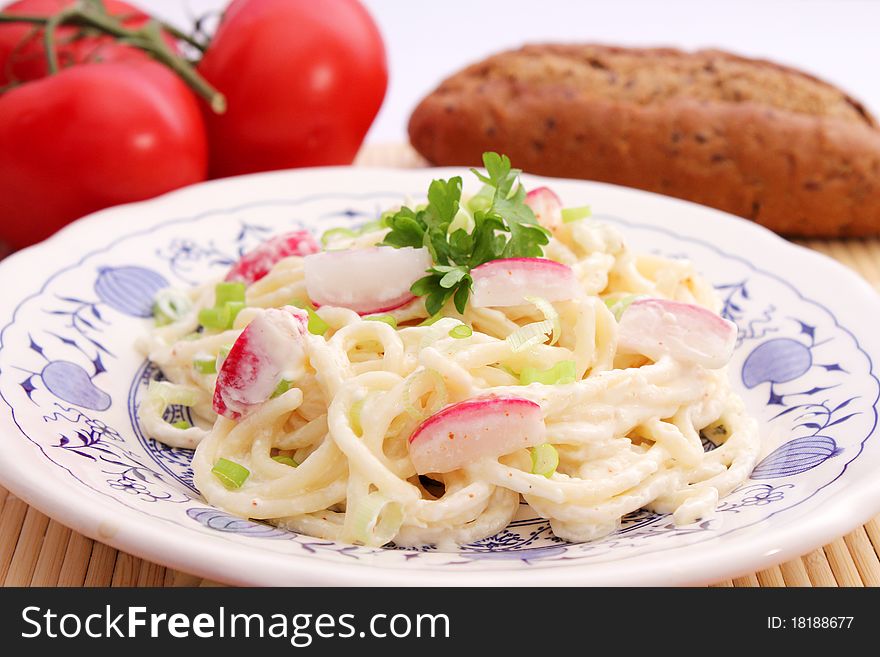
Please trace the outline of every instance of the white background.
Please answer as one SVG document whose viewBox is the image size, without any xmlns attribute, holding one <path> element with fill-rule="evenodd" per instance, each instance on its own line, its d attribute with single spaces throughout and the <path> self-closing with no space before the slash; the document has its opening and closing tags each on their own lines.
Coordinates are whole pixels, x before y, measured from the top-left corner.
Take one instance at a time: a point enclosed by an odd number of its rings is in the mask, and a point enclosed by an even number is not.
<svg viewBox="0 0 880 657">
<path fill-rule="evenodd" d="M 418 101 L 450 73 L 493 52 L 530 42 L 551 41 L 569 42 L 590 41 L 629 45 L 668 45 L 686 48 L 717 47 L 752 56 L 763 57 L 796 66 L 837 84 L 867 104 L 875 114 L 880 114 L 880 1 L 876 0 L 481 0 L 364 0 L 384 36 L 389 59 L 390 83 L 384 105 L 366 140 L 372 143 L 405 141 L 408 116 Z M 183 27 L 192 21 L 188 17 L 225 6 L 225 0 L 128 0 Z"/>
</svg>

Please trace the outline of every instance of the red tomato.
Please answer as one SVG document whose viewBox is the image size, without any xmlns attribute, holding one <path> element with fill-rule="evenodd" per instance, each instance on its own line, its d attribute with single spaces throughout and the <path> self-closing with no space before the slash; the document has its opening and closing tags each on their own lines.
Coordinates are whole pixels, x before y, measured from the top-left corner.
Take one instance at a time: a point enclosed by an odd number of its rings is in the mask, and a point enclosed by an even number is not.
<svg viewBox="0 0 880 657">
<path fill-rule="evenodd" d="M 47 65 L 42 28 L 26 23 L 2 23 L 0 27 L 0 88 L 12 82 L 24 82 L 41 78 L 47 74 Z M 89 61 L 111 61 L 142 60 L 150 57 L 142 51 L 127 45 L 119 43 L 109 36 L 90 36 L 83 38 L 73 39 L 81 28 L 64 24 L 58 29 L 56 39 L 59 64 L 64 67 Z M 6 13 L 39 16 L 50 16 L 73 4 L 76 0 L 18 0 L 1 9 Z M 126 27 L 136 29 L 149 20 L 149 16 L 128 3 L 117 0 L 105 0 L 105 7 L 108 13 L 115 16 L 125 16 L 123 23 Z"/>
<path fill-rule="evenodd" d="M 0 240 L 20 248 L 45 238 L 73 219 L 104 207 L 148 198 L 206 178 L 207 148 L 201 111 L 193 94 L 175 74 L 157 62 L 139 62 L 86 64 L 65 69 L 57 74 L 15 88 L 0 97 Z"/>
<path fill-rule="evenodd" d="M 363 6 L 355 0 L 233 0 L 198 68 L 200 73 L 226 95 L 229 110 L 222 116 L 205 111 L 211 149 L 210 174 L 215 177 L 282 168 L 351 163 L 382 103 L 387 85 L 387 68 L 384 48 L 378 29 Z"/>
</svg>

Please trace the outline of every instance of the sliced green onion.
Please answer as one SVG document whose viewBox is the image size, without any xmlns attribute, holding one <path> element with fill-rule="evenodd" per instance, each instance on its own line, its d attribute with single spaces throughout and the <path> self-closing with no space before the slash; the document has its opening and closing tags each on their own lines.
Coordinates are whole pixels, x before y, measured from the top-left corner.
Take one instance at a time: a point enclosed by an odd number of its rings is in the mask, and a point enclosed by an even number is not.
<svg viewBox="0 0 880 657">
<path fill-rule="evenodd" d="M 292 381 L 283 379 L 278 383 L 272 395 L 272 398 L 276 398 L 287 392 L 291 389 L 292 385 Z"/>
<path fill-rule="evenodd" d="M 448 394 L 445 381 L 440 373 L 432 369 L 426 369 L 412 374 L 407 378 L 403 393 L 403 401 L 406 412 L 415 419 L 421 419 L 434 414 L 447 404 Z M 412 397 L 412 388 L 416 380 L 425 376 L 431 377 L 433 385 L 426 390 L 434 393 L 434 401 L 423 409 L 415 404 Z"/>
<path fill-rule="evenodd" d="M 215 287 L 215 306 L 220 307 L 224 305 L 228 302 L 240 302 L 243 304 L 245 300 L 245 284 L 241 282 L 220 282 Z"/>
<path fill-rule="evenodd" d="M 576 379 L 576 365 L 574 360 L 564 360 L 557 363 L 548 369 L 544 370 L 539 370 L 530 366 L 523 367 L 519 377 L 521 385 L 528 385 L 535 382 L 547 385 L 557 385 L 573 383 Z"/>
<path fill-rule="evenodd" d="M 209 329 L 225 330 L 231 325 L 229 308 L 224 306 L 222 307 L 205 308 L 199 311 L 198 319 L 200 324 Z"/>
<path fill-rule="evenodd" d="M 472 327 L 462 324 L 452 328 L 449 332 L 449 336 L 456 339 L 464 339 L 473 336 L 473 332 Z"/>
<path fill-rule="evenodd" d="M 187 420 L 183 420 L 173 423 L 171 426 L 177 429 L 184 430 L 191 428 L 192 426 Z"/>
<path fill-rule="evenodd" d="M 236 301 L 227 301 L 222 306 L 218 306 L 202 309 L 199 313 L 199 322 L 208 329 L 226 330 L 232 327 L 234 321 L 239 313 L 245 306 L 244 302 Z"/>
<path fill-rule="evenodd" d="M 279 463 L 292 467 L 298 467 L 299 464 L 290 456 L 286 455 L 277 455 L 270 458 Z"/>
<path fill-rule="evenodd" d="M 165 326 L 173 323 L 174 319 L 161 310 L 158 305 L 153 305 L 153 316 L 157 327 Z"/>
<path fill-rule="evenodd" d="M 226 330 L 232 327 L 234 321 L 239 313 L 245 306 L 245 284 L 240 282 L 220 282 L 215 287 L 215 305 L 211 308 L 206 308 L 201 310 L 198 317 L 201 325 L 209 329 Z"/>
<path fill-rule="evenodd" d="M 376 231 L 381 229 L 385 226 L 381 218 L 380 219 L 368 222 L 359 227 L 357 230 L 358 235 L 363 235 L 367 233 Z"/>
<path fill-rule="evenodd" d="M 353 239 L 363 235 L 386 227 L 386 223 L 385 219 L 386 215 L 392 216 L 396 213 L 385 213 L 377 220 L 366 223 L 354 229 L 344 227 L 334 228 L 324 232 L 321 238 L 321 244 L 326 249 L 330 244 L 338 238 Z"/>
<path fill-rule="evenodd" d="M 591 216 L 591 208 L 588 206 L 581 206 L 583 207 L 566 208 L 562 209 L 561 214 L 563 223 L 570 223 L 584 219 Z"/>
<path fill-rule="evenodd" d="M 165 381 L 158 381 L 152 380 L 149 385 L 147 393 L 149 397 L 161 401 L 164 406 L 174 405 L 193 406 L 198 402 L 199 394 L 195 389 Z"/>
<path fill-rule="evenodd" d="M 513 369 L 506 365 L 502 364 L 498 364 L 495 366 L 499 369 L 516 378 L 517 377 L 519 376 Z"/>
<path fill-rule="evenodd" d="M 439 313 L 434 315 L 427 318 L 416 326 L 431 326 L 438 321 L 444 317 Z"/>
<path fill-rule="evenodd" d="M 352 430 L 359 438 L 363 435 L 363 427 L 361 421 L 361 415 L 364 405 L 365 399 L 359 399 L 351 405 L 349 413 L 349 419 Z"/>
<path fill-rule="evenodd" d="M 323 336 L 330 328 L 329 324 L 316 313 L 316 307 L 309 301 L 301 299 L 296 299 L 290 304 L 296 307 L 306 311 L 308 315 L 308 321 L 307 328 L 311 334 Z"/>
<path fill-rule="evenodd" d="M 605 304 L 614 315 L 616 320 L 619 322 L 623 314 L 634 301 L 640 298 L 641 295 L 629 295 L 621 297 L 605 299 Z"/>
<path fill-rule="evenodd" d="M 163 326 L 180 320 L 190 309 L 192 305 L 191 300 L 183 292 L 169 288 L 158 291 L 155 297 L 153 309 L 153 314 L 157 326 Z"/>
<path fill-rule="evenodd" d="M 194 369 L 201 374 L 213 374 L 217 372 L 217 363 L 216 359 L 197 359 L 193 361 Z"/>
<path fill-rule="evenodd" d="M 348 228 L 342 227 L 330 229 L 323 233 L 320 239 L 322 246 L 326 249 L 332 241 L 340 237 L 345 238 L 354 238 L 358 236 L 356 232 Z"/>
<path fill-rule="evenodd" d="M 506 337 L 505 339 L 511 347 L 512 351 L 519 352 L 529 348 L 534 345 L 541 344 L 547 341 L 548 335 L 552 335 L 554 328 L 552 322 L 546 320 L 528 324 L 518 329 Z"/>
<path fill-rule="evenodd" d="M 229 322 L 227 328 L 231 328 L 236 318 L 240 311 L 244 309 L 245 305 L 244 301 L 229 301 L 224 304 L 224 306 L 227 310 L 229 314 Z"/>
<path fill-rule="evenodd" d="M 555 345 L 561 335 L 561 324 L 559 314 L 552 305 L 546 300 L 540 297 L 535 297 L 529 296 L 524 299 L 530 303 L 536 306 L 543 315 L 545 320 L 552 324 L 552 331 L 550 345 Z"/>
<path fill-rule="evenodd" d="M 231 490 L 240 488 L 245 482 L 251 473 L 244 466 L 224 458 L 220 458 L 212 468 L 212 472 L 226 488 Z"/>
<path fill-rule="evenodd" d="M 555 473 L 559 463 L 559 458 L 558 453 L 554 446 L 548 443 L 546 443 L 530 449 L 532 465 L 531 473 L 543 476 L 549 478 Z"/>
<path fill-rule="evenodd" d="M 322 336 L 329 330 L 330 325 L 317 314 L 314 310 L 307 308 L 306 311 L 308 314 L 308 320 L 307 327 L 310 334 Z"/>
<path fill-rule="evenodd" d="M 397 330 L 397 321 L 392 315 L 388 314 L 383 314 L 379 315 L 372 315 L 362 318 L 367 321 L 376 321 L 381 322 L 387 324 L 393 328 Z"/>
<path fill-rule="evenodd" d="M 352 542 L 375 547 L 381 546 L 392 540 L 397 534 L 404 519 L 403 506 L 399 503 L 391 500 L 381 493 L 376 491 L 360 499 L 346 515 L 351 512 L 351 536 Z"/>
</svg>

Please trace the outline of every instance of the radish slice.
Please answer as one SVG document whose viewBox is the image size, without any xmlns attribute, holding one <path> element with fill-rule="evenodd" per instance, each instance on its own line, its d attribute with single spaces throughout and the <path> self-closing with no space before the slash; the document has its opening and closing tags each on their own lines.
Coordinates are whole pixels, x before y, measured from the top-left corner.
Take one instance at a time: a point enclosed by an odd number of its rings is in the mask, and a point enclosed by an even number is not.
<svg viewBox="0 0 880 657">
<path fill-rule="evenodd" d="M 562 226 L 563 222 L 562 215 L 562 203 L 557 194 L 547 187 L 540 187 L 530 191 L 526 196 L 525 203 L 531 208 L 539 223 L 545 228 L 553 232 Z"/>
<path fill-rule="evenodd" d="M 551 260 L 539 258 L 513 258 L 489 261 L 473 269 L 471 273 L 474 282 L 472 300 L 473 307 L 502 307 L 519 305 L 527 303 L 526 297 L 539 297 L 549 302 L 568 300 L 581 295 L 582 290 L 572 269 L 565 265 Z"/>
<path fill-rule="evenodd" d="M 254 318 L 240 335 L 226 357 L 218 374 L 213 399 L 213 408 L 218 414 L 235 420 L 246 414 L 271 397 L 282 380 L 294 381 L 305 366 L 304 338 L 308 319 L 306 313 L 295 308 L 289 307 L 285 309 L 268 309 Z"/>
<path fill-rule="evenodd" d="M 348 308 L 362 315 L 389 311 L 404 305 L 416 297 L 409 290 L 415 281 L 425 276 L 427 269 L 433 265 L 428 249 L 408 247 L 401 248 L 381 247 L 330 251 L 307 256 L 304 261 L 305 284 L 309 297 L 315 304 Z"/>
<path fill-rule="evenodd" d="M 307 230 L 298 230 L 271 238 L 243 256 L 231 269 L 228 273 L 225 280 L 251 284 L 266 276 L 275 264 L 282 259 L 291 256 L 304 256 L 320 252 L 320 245 Z"/>
<path fill-rule="evenodd" d="M 737 325 L 698 305 L 652 298 L 634 300 L 622 315 L 619 326 L 618 346 L 621 351 L 642 354 L 656 360 L 667 354 L 680 361 L 695 363 L 707 368 L 714 369 L 724 366 L 731 359 L 737 336 Z"/>
<path fill-rule="evenodd" d="M 409 452 L 411 460 L 418 474 L 451 472 L 485 457 L 496 457 L 546 442 L 546 430 L 540 406 L 532 401 L 517 397 L 483 397 L 463 401 L 446 407 L 423 422 L 409 438 Z"/>
</svg>

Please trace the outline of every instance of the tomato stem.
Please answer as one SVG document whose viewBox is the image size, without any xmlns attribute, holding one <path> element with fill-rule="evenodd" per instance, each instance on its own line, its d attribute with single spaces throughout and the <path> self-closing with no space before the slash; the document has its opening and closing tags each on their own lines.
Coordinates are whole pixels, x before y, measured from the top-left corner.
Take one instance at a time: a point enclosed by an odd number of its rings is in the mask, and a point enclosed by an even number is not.
<svg viewBox="0 0 880 657">
<path fill-rule="evenodd" d="M 162 29 L 176 39 L 183 41 L 201 52 L 205 51 L 207 46 L 196 38 L 184 31 L 164 21 L 159 21 L 155 19 L 158 22 Z M 50 17 L 21 14 L 12 14 L 0 12 L 0 23 L 29 23 L 39 26 L 45 26 L 48 22 Z M 122 21 L 131 18 L 131 15 L 120 15 L 116 17 Z M 65 22 L 71 24 L 75 24 L 80 22 L 73 18 Z"/>
<path fill-rule="evenodd" d="M 47 60 L 48 71 L 50 75 L 56 74 L 59 69 L 58 56 L 55 41 L 56 32 L 58 27 L 68 21 L 78 10 L 74 7 L 70 7 L 50 17 L 46 23 L 43 36 Z"/>
<path fill-rule="evenodd" d="M 151 18 L 147 23 L 137 29 L 126 28 L 118 18 L 107 13 L 100 0 L 82 0 L 49 17 L 18 14 L 0 13 L 0 23 L 21 22 L 42 26 L 49 75 L 58 73 L 59 67 L 56 39 L 57 29 L 63 25 L 74 25 L 93 29 L 100 33 L 106 34 L 146 52 L 159 62 L 174 71 L 187 85 L 208 102 L 214 112 L 220 114 L 226 111 L 226 97 L 204 79 L 188 61 L 171 50 L 161 34 L 163 30 L 202 51 L 206 48 L 195 39 L 174 28 Z"/>
<path fill-rule="evenodd" d="M 42 25 L 48 22 L 48 18 L 43 16 L 33 16 L 21 14 L 11 14 L 0 12 L 0 23 L 5 23 L 20 22 L 37 24 Z"/>
<path fill-rule="evenodd" d="M 208 102 L 215 113 L 220 114 L 226 112 L 226 101 L 225 96 L 212 87 L 188 62 L 174 53 L 162 37 L 160 24 L 152 19 L 138 31 L 148 43 L 152 44 L 151 48 L 145 48 L 153 57 L 173 70 L 192 88 Z"/>
<path fill-rule="evenodd" d="M 156 21 L 164 31 L 168 33 L 176 39 L 183 41 L 197 50 L 202 53 L 204 53 L 206 49 L 206 45 L 201 42 L 191 35 L 164 21 Z"/>
</svg>

